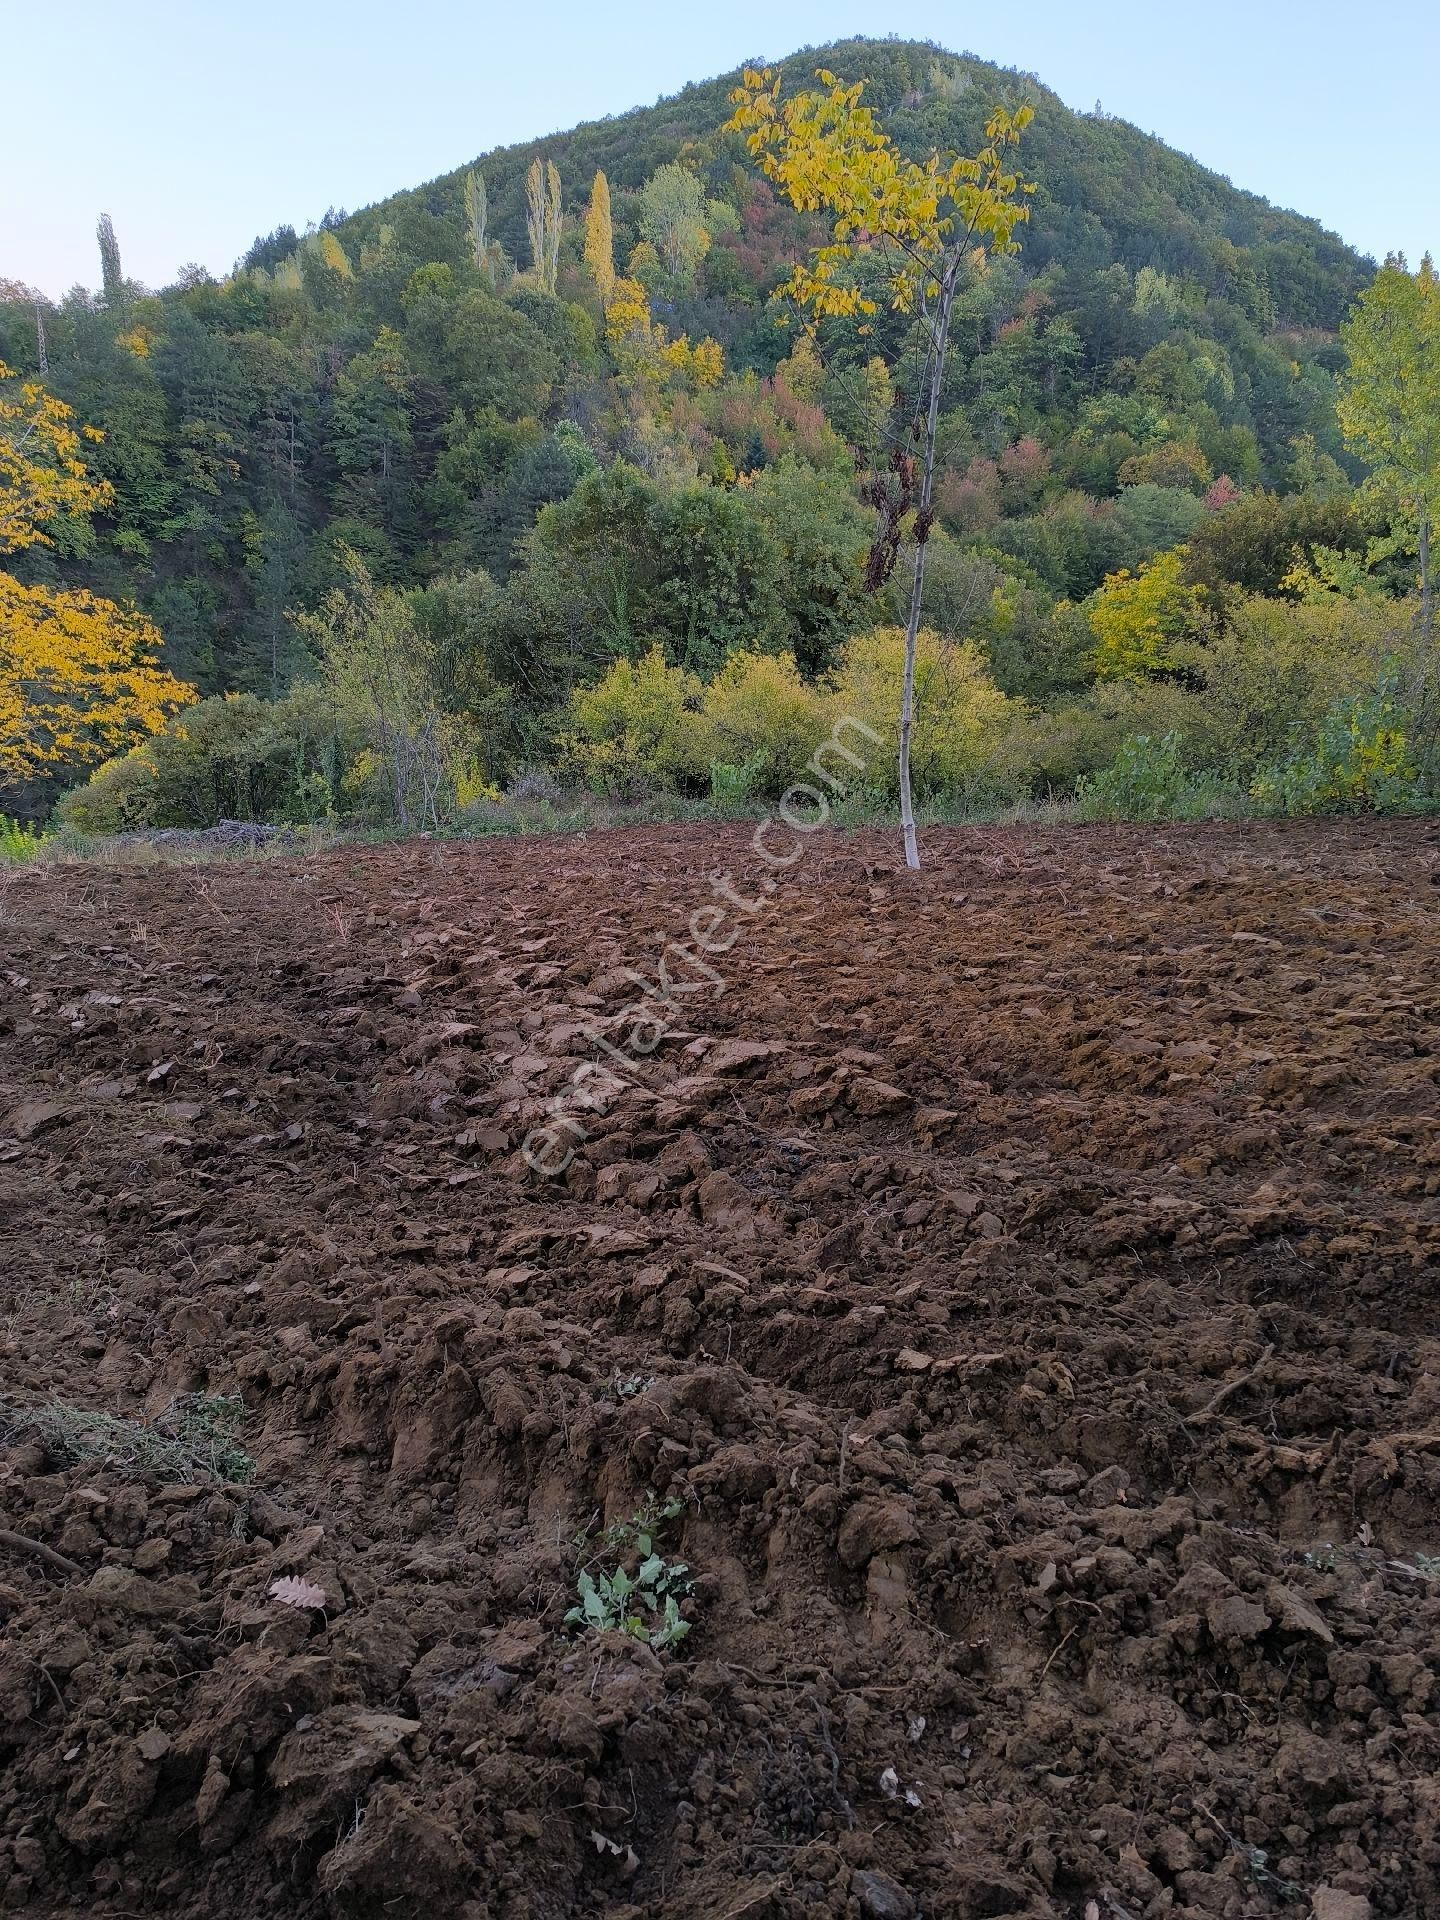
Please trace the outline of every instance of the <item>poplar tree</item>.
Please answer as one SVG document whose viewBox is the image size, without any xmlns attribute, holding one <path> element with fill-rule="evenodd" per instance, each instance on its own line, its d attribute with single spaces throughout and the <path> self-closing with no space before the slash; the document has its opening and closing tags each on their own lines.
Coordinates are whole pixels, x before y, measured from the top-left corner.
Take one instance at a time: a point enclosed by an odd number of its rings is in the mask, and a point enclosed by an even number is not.
<svg viewBox="0 0 1440 1920">
<path fill-rule="evenodd" d="M 535 278 L 544 291 L 554 293 L 556 285 L 562 214 L 560 177 L 554 165 L 537 157 L 531 164 L 526 179 L 527 227 Z"/>
<path fill-rule="evenodd" d="M 96 230 L 101 260 L 103 292 L 106 306 L 113 311 L 121 309 L 125 305 L 124 286 L 119 247 L 111 217 L 107 212 L 99 216 Z"/>
<path fill-rule="evenodd" d="M 561 183 L 558 171 L 552 163 L 547 162 L 546 215 L 546 250 L 544 283 L 547 290 L 553 294 L 556 290 L 558 275 L 558 259 L 562 226 Z"/>
<path fill-rule="evenodd" d="M 585 220 L 584 259 L 604 302 L 608 302 L 616 279 L 613 250 L 613 227 L 609 186 L 605 172 L 596 170 Z"/>
<path fill-rule="evenodd" d="M 464 209 L 473 263 L 493 289 L 496 281 L 498 245 L 488 239 L 488 198 L 484 174 L 478 169 L 471 168 L 464 181 Z"/>
</svg>

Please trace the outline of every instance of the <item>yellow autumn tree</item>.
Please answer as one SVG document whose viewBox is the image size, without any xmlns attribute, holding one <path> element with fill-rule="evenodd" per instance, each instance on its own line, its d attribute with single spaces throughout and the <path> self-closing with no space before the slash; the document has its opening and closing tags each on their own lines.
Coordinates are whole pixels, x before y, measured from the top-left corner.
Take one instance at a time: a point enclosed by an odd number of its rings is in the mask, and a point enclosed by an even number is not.
<svg viewBox="0 0 1440 1920">
<path fill-rule="evenodd" d="M 84 441 L 98 442 L 103 436 L 94 428 L 75 429 L 70 409 L 34 381 L 22 381 L 0 360 L 0 552 L 18 552 L 35 545 L 52 545 L 43 528 L 54 519 L 69 516 L 82 517 L 107 506 L 113 494 L 108 482 L 92 479 L 82 458 Z"/>
<path fill-rule="evenodd" d="M 584 260 L 605 303 L 610 300 L 616 277 L 614 260 L 611 200 L 607 177 L 603 171 L 596 171 L 585 218 L 584 237 Z"/>
<path fill-rule="evenodd" d="M 324 266 L 343 280 L 353 279 L 353 269 L 341 244 L 332 231 L 324 230 L 318 237 L 318 255 Z"/>
<path fill-rule="evenodd" d="M 1085 608 L 1095 644 L 1093 666 L 1100 679 L 1139 679 L 1173 672 L 1182 664 L 1179 649 L 1193 634 L 1199 615 L 1200 592 L 1183 578 L 1184 549 L 1161 554 L 1134 574 L 1125 569 L 1108 575 Z"/>
<path fill-rule="evenodd" d="M 157 666 L 160 633 L 142 614 L 92 595 L 24 584 L 0 570 L 0 783 L 19 783 L 55 766 L 95 764 L 136 735 L 158 730 L 170 714 L 197 697 L 195 690 Z M 87 515 L 109 504 L 109 484 L 91 477 L 81 456 L 84 442 L 102 438 L 94 428 L 75 428 L 72 411 L 35 381 L 21 381 L 0 361 L 0 554 L 53 544 L 46 528 L 59 517 Z"/>
<path fill-rule="evenodd" d="M 672 340 L 665 327 L 653 321 L 645 288 L 635 279 L 619 275 L 613 279 L 605 306 L 606 340 L 621 378 L 637 385 L 660 386 L 669 376 L 678 375 L 699 390 L 716 386 L 724 376 L 724 359 L 722 347 L 709 336 L 693 345 L 685 333 Z"/>
</svg>

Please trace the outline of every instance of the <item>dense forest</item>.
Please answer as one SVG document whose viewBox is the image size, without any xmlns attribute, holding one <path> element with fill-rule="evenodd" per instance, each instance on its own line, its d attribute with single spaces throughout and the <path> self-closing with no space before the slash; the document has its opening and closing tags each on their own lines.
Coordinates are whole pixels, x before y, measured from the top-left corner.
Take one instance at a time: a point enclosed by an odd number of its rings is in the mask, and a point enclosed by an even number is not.
<svg viewBox="0 0 1440 1920">
<path fill-rule="evenodd" d="M 914 407 L 923 351 L 915 317 L 881 306 L 870 321 L 826 320 L 810 338 L 777 291 L 827 229 L 776 194 L 726 125 L 733 74 L 635 112 L 504 150 L 364 211 L 260 237 L 224 281 L 196 268 L 159 293 L 125 279 L 121 236 L 101 220 L 102 289 L 51 302 L 0 282 L 0 360 L 99 431 L 84 458 L 106 495 L 93 511 L 62 516 L 13 562 L 22 585 L 80 590 L 134 607 L 159 630 L 158 664 L 201 694 L 249 697 L 194 709 L 178 734 L 223 736 L 245 780 L 156 801 L 157 784 L 115 774 L 94 822 L 237 807 L 296 813 L 405 803 L 405 779 L 370 778 L 387 745 L 341 723 L 346 674 L 362 708 L 367 659 L 402 668 L 410 709 L 434 707 L 433 752 L 449 802 L 491 793 L 541 761 L 596 782 L 764 788 L 794 756 L 772 740 L 785 705 L 815 726 L 823 700 L 882 681 L 895 594 L 870 565 L 887 459 Z M 1322 698 L 1375 692 L 1408 624 L 1406 543 L 1368 493 L 1337 416 L 1342 321 L 1376 269 L 1312 221 L 1275 209 L 1117 119 L 1074 113 L 1034 79 L 923 45 L 858 41 L 825 49 L 825 65 L 855 81 L 902 153 L 975 149 L 997 101 L 1034 107 L 1022 147 L 1030 214 L 1015 255 L 975 258 L 957 302 L 943 396 L 926 617 L 932 675 L 966 711 L 932 741 L 930 791 L 1068 792 L 1140 739 L 1249 789 L 1296 729 L 1323 720 Z M 1256 738 L 1207 678 L 1207 660 L 1254 677 L 1257 652 L 1289 661 L 1290 690 Z M 11 787 L 11 810 L 53 798 L 55 770 Z M 806 83 L 820 55 L 784 62 L 786 85 Z"/>
</svg>

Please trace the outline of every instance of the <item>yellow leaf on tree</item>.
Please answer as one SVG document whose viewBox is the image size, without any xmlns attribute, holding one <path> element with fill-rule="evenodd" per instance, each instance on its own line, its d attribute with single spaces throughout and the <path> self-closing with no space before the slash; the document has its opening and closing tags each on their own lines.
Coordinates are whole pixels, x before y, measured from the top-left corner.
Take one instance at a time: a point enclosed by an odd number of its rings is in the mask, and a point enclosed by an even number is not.
<svg viewBox="0 0 1440 1920">
<path fill-rule="evenodd" d="M 52 765 L 96 764 L 130 743 L 135 735 L 157 731 L 172 713 L 198 697 L 194 689 L 157 665 L 161 634 L 142 614 L 82 591 L 62 592 L 25 585 L 0 571 L 0 782 L 19 782 Z"/>
<path fill-rule="evenodd" d="M 1185 583 L 1183 576 L 1184 548 L 1161 554 L 1133 575 L 1127 569 L 1108 575 L 1087 606 L 1087 618 L 1096 643 L 1092 663 L 1100 679 L 1137 679 L 1174 671 L 1181 663 L 1177 649 L 1194 631 L 1200 600 L 1199 590 Z"/>
<path fill-rule="evenodd" d="M 109 504 L 113 493 L 108 482 L 91 479 L 80 456 L 82 437 L 94 441 L 103 437 L 94 428 L 75 429 L 72 410 L 35 381 L 22 381 L 0 360 L 0 552 L 20 551 L 33 546 L 52 544 L 43 528 L 57 517 L 89 514 Z"/>
<path fill-rule="evenodd" d="M 832 221 L 832 240 L 795 267 L 785 290 L 813 318 L 873 314 L 876 303 L 847 281 L 847 270 L 862 248 L 882 258 L 891 304 L 910 313 L 935 294 L 945 252 L 958 234 L 996 252 L 1013 251 L 1013 228 L 1029 217 L 1023 198 L 1033 187 L 1005 168 L 1004 157 L 1034 116 L 1032 108 L 996 109 L 986 122 L 984 147 L 973 156 L 933 155 L 920 164 L 905 158 L 861 100 L 864 82 L 846 86 L 827 70 L 817 70 L 820 91 L 804 91 L 782 101 L 778 74 L 747 69 L 730 97 L 734 110 L 725 131 L 742 133 L 761 170 L 801 212 L 825 211 Z"/>
<path fill-rule="evenodd" d="M 96 764 L 139 734 L 157 731 L 175 710 L 197 697 L 196 691 L 157 665 L 161 634 L 142 614 L 89 594 L 28 585 L 0 571 L 0 783 L 20 782 L 53 765 Z M 0 362 L 0 553 L 50 544 L 44 527 L 57 517 L 89 514 L 111 501 L 109 484 L 91 479 L 80 456 L 82 441 L 101 438 L 94 428 L 75 429 L 71 410 L 34 381 L 21 382 Z"/>
</svg>

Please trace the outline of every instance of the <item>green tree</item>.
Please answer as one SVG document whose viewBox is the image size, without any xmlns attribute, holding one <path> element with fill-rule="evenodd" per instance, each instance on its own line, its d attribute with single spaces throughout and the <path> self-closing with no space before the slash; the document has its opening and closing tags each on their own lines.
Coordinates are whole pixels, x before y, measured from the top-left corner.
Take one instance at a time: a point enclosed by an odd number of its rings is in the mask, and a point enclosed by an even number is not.
<svg viewBox="0 0 1440 1920">
<path fill-rule="evenodd" d="M 747 495 L 778 556 L 777 591 L 788 641 L 802 670 L 813 674 L 828 670 L 848 636 L 874 620 L 872 597 L 865 591 L 865 563 L 872 531 L 868 517 L 840 475 L 819 473 L 789 455 L 759 472 Z"/>
<path fill-rule="evenodd" d="M 488 197 L 484 175 L 479 169 L 473 168 L 466 173 L 463 190 L 464 212 L 471 256 L 474 266 L 492 290 L 496 286 L 503 254 L 498 242 L 490 240 L 488 233 Z"/>
<path fill-rule="evenodd" d="M 439 370 L 457 402 L 474 412 L 491 406 L 506 418 L 543 414 L 562 372 L 560 358 L 539 327 L 523 313 L 496 296 L 478 288 L 461 296 L 445 314 Z"/>
<path fill-rule="evenodd" d="M 331 406 L 336 461 L 343 477 L 342 500 L 349 506 L 373 517 L 382 525 L 394 516 L 412 444 L 410 397 L 412 379 L 401 337 L 392 329 L 382 327 L 372 346 L 352 359 L 337 380 Z"/>
<path fill-rule="evenodd" d="M 125 290 L 119 246 L 111 217 L 108 213 L 101 213 L 97 223 L 97 239 L 101 261 L 103 293 L 107 310 L 114 312 L 122 310 L 125 304 Z"/>
<path fill-rule="evenodd" d="M 464 185 L 464 206 L 473 262 L 478 270 L 484 270 L 488 249 L 487 223 L 488 219 L 488 200 L 483 173 L 473 168 L 466 173 Z"/>
<path fill-rule="evenodd" d="M 1440 282 L 1429 254 L 1413 276 L 1399 255 L 1390 257 L 1341 330 L 1348 360 L 1337 407 L 1347 443 L 1370 463 L 1375 484 L 1398 504 L 1417 532 L 1420 573 L 1420 630 L 1428 641 L 1433 626 L 1432 533 L 1440 502 Z"/>
<path fill-rule="evenodd" d="M 653 246 L 663 268 L 677 285 L 688 286 L 710 246 L 710 235 L 705 226 L 705 196 L 700 182 L 685 167 L 669 162 L 657 169 L 643 189 L 640 198 L 640 226 L 642 234 Z"/>
</svg>

